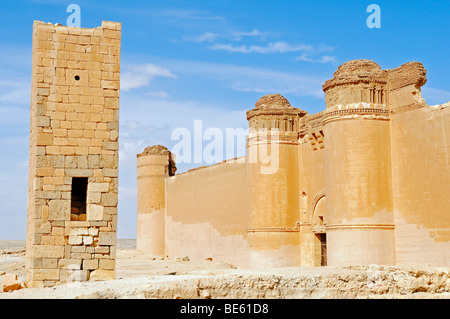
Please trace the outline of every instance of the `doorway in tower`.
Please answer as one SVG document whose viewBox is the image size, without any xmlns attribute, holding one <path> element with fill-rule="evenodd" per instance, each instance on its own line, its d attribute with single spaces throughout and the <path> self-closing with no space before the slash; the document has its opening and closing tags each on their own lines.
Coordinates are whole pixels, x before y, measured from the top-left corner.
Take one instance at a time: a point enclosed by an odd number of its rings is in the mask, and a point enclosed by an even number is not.
<svg viewBox="0 0 450 319">
<path fill-rule="evenodd" d="M 326 233 L 317 233 L 315 234 L 316 238 L 316 250 L 315 248 L 316 256 L 316 266 L 327 266 L 327 250 L 326 237 Z"/>
</svg>

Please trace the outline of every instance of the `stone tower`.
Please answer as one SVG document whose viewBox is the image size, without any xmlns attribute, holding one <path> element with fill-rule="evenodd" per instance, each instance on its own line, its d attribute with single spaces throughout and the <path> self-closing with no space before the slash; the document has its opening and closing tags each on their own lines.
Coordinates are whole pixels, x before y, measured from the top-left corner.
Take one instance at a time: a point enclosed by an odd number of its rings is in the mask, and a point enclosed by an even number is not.
<svg viewBox="0 0 450 319">
<path fill-rule="evenodd" d="M 300 266 L 299 205 L 299 173 L 298 150 L 298 134 L 300 118 L 307 113 L 291 106 L 289 102 L 282 96 L 278 94 L 269 94 L 256 101 L 255 108 L 246 112 L 250 130 L 247 145 L 248 167 L 249 213 L 247 236 L 248 234 L 249 262 L 249 267 L 271 267 Z"/>
<path fill-rule="evenodd" d="M 167 148 L 161 145 L 156 145 L 147 148 L 141 153 L 137 155 L 137 187 L 138 191 L 137 198 L 137 233 L 136 248 L 144 253 L 156 255 L 165 255 L 165 178 L 175 174 L 176 168 L 173 155 Z"/>
<path fill-rule="evenodd" d="M 327 81 L 323 86 L 326 97 L 326 108 L 322 120 L 325 138 L 325 181 L 328 224 L 326 228 L 327 235 L 328 265 L 377 264 L 395 264 L 394 230 L 390 147 L 390 128 L 387 87 L 388 72 L 374 62 L 367 60 L 355 60 L 342 64 L 335 73 L 333 79 Z"/>
<path fill-rule="evenodd" d="M 26 268 L 28 286 L 37 287 L 53 286 L 56 282 L 79 280 L 114 279 L 117 218 L 118 184 L 118 148 L 121 23 L 103 22 L 101 27 L 91 29 L 68 27 L 35 21 L 33 28 L 32 76 L 27 235 Z"/>
</svg>

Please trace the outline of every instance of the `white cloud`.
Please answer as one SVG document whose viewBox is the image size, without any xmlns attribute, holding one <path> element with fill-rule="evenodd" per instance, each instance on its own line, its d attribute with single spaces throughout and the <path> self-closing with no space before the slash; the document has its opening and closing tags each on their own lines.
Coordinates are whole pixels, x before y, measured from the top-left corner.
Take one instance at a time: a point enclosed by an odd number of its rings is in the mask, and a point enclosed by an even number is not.
<svg viewBox="0 0 450 319">
<path fill-rule="evenodd" d="M 159 66 L 150 63 L 148 64 L 140 65 L 136 65 L 128 67 L 126 71 L 121 74 L 121 90 L 128 91 L 132 89 L 148 86 L 153 78 L 158 77 L 163 77 L 176 78 L 176 76 L 169 71 L 169 70 Z"/>
<path fill-rule="evenodd" d="M 172 61 L 171 66 L 177 73 L 202 78 L 223 82 L 231 89 L 240 92 L 254 92 L 268 94 L 270 93 L 291 94 L 299 96 L 311 96 L 315 98 L 323 99 L 322 85 L 326 79 L 313 75 L 285 72 L 274 70 L 237 65 L 189 61 Z"/>
<path fill-rule="evenodd" d="M 223 33 L 205 32 L 201 34 L 188 36 L 183 38 L 188 41 L 197 43 L 208 42 L 212 43 L 219 39 L 226 39 L 236 41 L 241 41 L 245 37 L 256 37 L 262 39 L 260 40 L 265 40 L 269 36 L 269 32 L 263 32 L 257 29 L 253 29 L 252 31 L 248 32 L 240 32 L 240 31 L 232 33 Z"/>
<path fill-rule="evenodd" d="M 335 49 L 332 47 L 323 45 L 317 46 L 305 44 L 291 44 L 287 42 L 271 42 L 264 46 L 258 45 L 242 45 L 238 46 L 230 44 L 221 44 L 219 43 L 209 46 L 209 50 L 223 51 L 246 54 L 255 53 L 263 54 L 278 53 L 282 53 L 304 52 L 299 56 L 293 61 L 302 61 L 312 63 L 326 63 L 337 62 L 337 58 L 335 56 L 327 55 L 323 55 L 316 58 L 315 56 L 323 52 L 329 52 Z M 255 30 L 247 34 L 258 35 L 259 31 L 255 29 Z"/>
<path fill-rule="evenodd" d="M 165 91 L 154 91 L 146 93 L 147 96 L 150 96 L 160 98 L 165 98 L 169 97 L 168 93 Z"/>
<path fill-rule="evenodd" d="M 225 20 L 223 16 L 212 15 L 208 12 L 200 10 L 180 9 L 169 9 L 167 10 L 161 10 L 154 13 L 158 16 L 162 16 L 174 18 L 178 20 L 196 20 L 194 21 L 202 20 L 206 21 L 209 20 L 216 21 Z"/>
<path fill-rule="evenodd" d="M 204 33 L 199 35 L 189 36 L 185 37 L 185 40 L 197 43 L 206 42 L 212 42 L 220 36 L 221 35 L 214 33 L 210 32 L 206 32 Z"/>
<path fill-rule="evenodd" d="M 243 37 L 258 37 L 263 40 L 269 35 L 269 32 L 263 32 L 255 28 L 250 32 L 235 32 L 234 35 L 235 36 L 234 40 L 237 41 L 241 41 Z"/>
<path fill-rule="evenodd" d="M 249 46 L 245 45 L 238 46 L 234 46 L 230 44 L 215 44 L 209 47 L 209 49 L 214 50 L 221 50 L 231 52 L 235 52 L 247 54 L 250 53 L 259 53 L 263 54 L 272 53 L 304 52 L 312 51 L 314 46 L 303 44 L 292 45 L 286 42 L 271 42 L 265 46 L 253 45 Z"/>
<path fill-rule="evenodd" d="M 325 55 L 317 59 L 313 58 L 312 58 L 307 54 L 305 53 L 295 59 L 295 61 L 303 61 L 313 63 L 324 63 L 337 62 L 337 58 L 335 56 L 331 56 Z"/>
</svg>

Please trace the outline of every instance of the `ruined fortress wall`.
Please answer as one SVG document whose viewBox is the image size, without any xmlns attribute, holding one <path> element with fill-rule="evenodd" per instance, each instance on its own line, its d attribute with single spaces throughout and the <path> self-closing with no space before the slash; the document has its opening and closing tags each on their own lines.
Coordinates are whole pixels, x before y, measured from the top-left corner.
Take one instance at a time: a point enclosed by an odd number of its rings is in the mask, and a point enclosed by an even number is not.
<svg viewBox="0 0 450 319">
<path fill-rule="evenodd" d="M 323 221 L 327 222 L 326 209 L 326 201 L 324 171 L 324 156 L 323 141 L 317 141 L 316 137 L 311 140 L 307 136 L 299 145 L 299 168 L 300 200 L 300 253 L 301 266 L 310 267 L 321 265 L 321 254 L 320 239 L 313 232 L 313 227 L 322 226 L 319 216 L 323 216 Z"/>
<path fill-rule="evenodd" d="M 116 230 L 117 224 L 119 100 L 120 52 L 121 24 L 112 22 L 103 22 L 101 27 L 91 29 L 73 28 L 36 21 L 33 28 L 32 84 L 31 97 L 30 145 L 26 267 L 28 284 L 33 287 L 51 286 L 60 281 L 114 278 Z"/>
<path fill-rule="evenodd" d="M 396 113 L 426 105 L 425 101 L 422 99 L 420 87 L 424 85 L 427 81 L 426 74 L 426 70 L 420 62 L 408 62 L 397 68 L 388 71 L 389 87 L 389 104 L 390 110 L 394 113 Z"/>
<path fill-rule="evenodd" d="M 393 186 L 395 219 L 396 260 L 398 265 L 419 265 L 450 266 L 450 113 L 450 103 L 440 106 L 428 106 L 414 110 L 397 114 L 391 116 Z"/>
<path fill-rule="evenodd" d="M 138 194 L 143 200 L 137 211 L 150 220 L 148 212 L 162 214 L 160 203 L 165 202 L 165 250 L 170 257 L 187 255 L 194 259 L 212 258 L 248 267 L 315 266 L 325 265 L 336 266 L 385 264 L 449 266 L 450 249 L 450 164 L 449 103 L 439 106 L 427 106 L 421 95 L 420 88 L 426 81 L 426 72 L 421 63 L 411 62 L 392 70 L 382 70 L 378 64 L 368 60 L 356 60 L 344 63 L 324 85 L 326 110 L 312 115 L 294 107 L 280 94 L 270 94 L 259 99 L 247 114 L 250 131 L 248 138 L 246 163 L 234 164 L 222 163 L 170 177 L 163 177 L 157 182 L 144 179 L 155 173 L 162 175 L 157 170 L 141 167 L 139 175 L 147 175 L 140 184 Z M 138 217 L 144 235 L 151 229 Z M 161 190 L 162 178 L 165 178 L 165 198 Z"/>
<path fill-rule="evenodd" d="M 207 167 L 197 169 L 167 178 L 166 183 L 166 254 L 172 258 L 176 256 L 182 257 L 187 256 L 193 260 L 203 260 L 207 258 L 213 258 L 213 260 L 229 262 L 237 266 L 247 266 L 247 246 L 247 170 L 244 158 L 240 158 L 238 162 L 226 162 Z"/>
</svg>

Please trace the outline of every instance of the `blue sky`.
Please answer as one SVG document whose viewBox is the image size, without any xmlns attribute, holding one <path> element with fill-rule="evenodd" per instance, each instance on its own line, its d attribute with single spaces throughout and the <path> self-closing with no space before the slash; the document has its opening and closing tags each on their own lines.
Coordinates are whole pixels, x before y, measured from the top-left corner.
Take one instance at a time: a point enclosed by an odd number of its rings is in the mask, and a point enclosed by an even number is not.
<svg viewBox="0 0 450 319">
<path fill-rule="evenodd" d="M 450 101 L 449 64 L 449 1 L 390 1 L 320 1 L 260 1 L 213 0 L 205 1 L 122 1 L 2 0 L 0 6 L 0 75 L 0 146 L 2 150 L 0 160 L 0 239 L 24 239 L 26 232 L 26 208 L 27 194 L 29 111 L 31 71 L 31 43 L 33 19 L 66 25 L 68 4 L 75 3 L 81 7 L 81 26 L 88 28 L 100 26 L 102 20 L 122 22 L 122 32 L 119 177 L 119 238 L 134 238 L 136 225 L 136 154 L 148 145 L 163 144 L 171 148 L 177 142 L 170 139 L 174 128 L 185 127 L 192 130 L 194 120 L 203 120 L 203 128 L 247 128 L 245 113 L 261 96 L 271 93 L 281 93 L 295 106 L 314 114 L 325 107 L 321 85 L 331 77 L 339 65 L 353 59 L 372 59 L 384 69 L 394 68 L 410 61 L 421 61 L 428 71 L 428 82 L 423 89 L 423 96 L 430 105 Z M 373 3 L 381 7 L 381 29 L 369 29 L 365 23 L 369 15 L 365 8 Z M 202 164 L 181 164 L 179 172 Z"/>
</svg>

